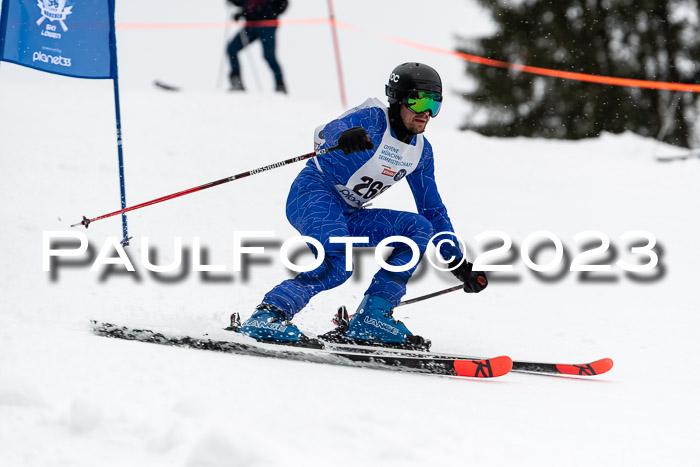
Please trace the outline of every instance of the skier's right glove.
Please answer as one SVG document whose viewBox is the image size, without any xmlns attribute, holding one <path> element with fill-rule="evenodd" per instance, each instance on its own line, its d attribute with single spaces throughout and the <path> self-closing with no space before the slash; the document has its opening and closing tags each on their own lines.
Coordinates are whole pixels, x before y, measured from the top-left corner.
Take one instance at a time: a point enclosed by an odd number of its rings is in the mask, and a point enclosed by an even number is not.
<svg viewBox="0 0 700 467">
<path fill-rule="evenodd" d="M 345 155 L 374 148 L 374 145 L 364 128 L 360 127 L 354 127 L 342 132 L 338 138 L 338 145 Z"/>
<path fill-rule="evenodd" d="M 488 283 L 486 275 L 483 271 L 472 271 L 473 264 L 465 260 L 459 259 L 454 259 L 449 265 L 450 268 L 454 267 L 462 260 L 461 264 L 455 269 L 451 271 L 458 279 L 464 283 L 464 291 L 468 293 L 476 293 L 480 292 L 487 287 Z"/>
</svg>

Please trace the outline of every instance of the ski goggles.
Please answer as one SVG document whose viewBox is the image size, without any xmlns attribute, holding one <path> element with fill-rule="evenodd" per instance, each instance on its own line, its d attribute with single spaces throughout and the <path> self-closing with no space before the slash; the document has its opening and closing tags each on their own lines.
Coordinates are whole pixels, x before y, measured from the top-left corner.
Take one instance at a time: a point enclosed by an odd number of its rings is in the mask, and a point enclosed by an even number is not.
<svg viewBox="0 0 700 467">
<path fill-rule="evenodd" d="M 441 106 L 442 98 L 441 94 L 422 91 L 410 91 L 404 98 L 403 104 L 410 110 L 415 113 L 421 113 L 425 111 L 430 111 L 432 117 L 436 117 L 439 112 Z"/>
</svg>

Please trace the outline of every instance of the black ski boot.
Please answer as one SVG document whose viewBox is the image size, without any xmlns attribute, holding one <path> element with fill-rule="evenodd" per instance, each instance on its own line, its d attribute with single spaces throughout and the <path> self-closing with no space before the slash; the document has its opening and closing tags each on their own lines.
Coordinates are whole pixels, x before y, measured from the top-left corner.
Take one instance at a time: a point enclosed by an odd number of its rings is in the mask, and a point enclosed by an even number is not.
<svg viewBox="0 0 700 467">
<path fill-rule="evenodd" d="M 230 91 L 243 91 L 245 90 L 240 76 L 241 75 L 233 72 L 231 72 L 229 76 L 230 84 Z"/>
</svg>

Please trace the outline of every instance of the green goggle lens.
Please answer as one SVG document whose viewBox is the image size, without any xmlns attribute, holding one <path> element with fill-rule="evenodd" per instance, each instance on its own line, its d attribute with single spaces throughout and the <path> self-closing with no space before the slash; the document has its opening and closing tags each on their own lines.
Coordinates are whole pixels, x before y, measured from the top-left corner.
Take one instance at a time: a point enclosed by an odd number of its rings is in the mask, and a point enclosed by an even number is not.
<svg viewBox="0 0 700 467">
<path fill-rule="evenodd" d="M 441 105 L 442 97 L 440 94 L 421 91 L 415 91 L 407 95 L 404 102 L 407 108 L 416 113 L 421 113 L 425 111 L 430 111 L 432 117 L 436 117 L 439 112 Z"/>
</svg>

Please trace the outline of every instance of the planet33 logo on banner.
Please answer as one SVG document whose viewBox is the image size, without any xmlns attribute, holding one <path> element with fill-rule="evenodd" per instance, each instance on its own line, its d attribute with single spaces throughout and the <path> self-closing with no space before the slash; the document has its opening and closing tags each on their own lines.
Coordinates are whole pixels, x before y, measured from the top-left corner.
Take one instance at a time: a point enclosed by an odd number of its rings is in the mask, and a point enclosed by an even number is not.
<svg viewBox="0 0 700 467">
<path fill-rule="evenodd" d="M 41 11 L 41 17 L 35 24 L 40 25 L 47 19 L 51 22 L 58 21 L 63 31 L 66 32 L 68 29 L 64 21 L 65 21 L 67 16 L 72 13 L 72 6 L 66 6 L 66 0 L 38 0 L 37 4 Z M 49 26 L 47 23 L 47 30 L 49 30 Z M 60 34 L 56 37 L 60 39 Z"/>
</svg>

